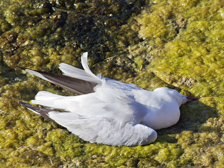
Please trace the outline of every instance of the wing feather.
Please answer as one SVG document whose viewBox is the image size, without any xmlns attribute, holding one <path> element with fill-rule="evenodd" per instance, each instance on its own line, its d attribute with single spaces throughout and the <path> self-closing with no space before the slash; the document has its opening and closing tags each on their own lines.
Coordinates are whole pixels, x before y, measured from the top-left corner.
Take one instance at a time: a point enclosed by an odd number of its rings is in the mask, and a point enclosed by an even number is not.
<svg viewBox="0 0 224 168">
<path fill-rule="evenodd" d="M 71 132 L 76 135 L 85 140 L 94 143 L 100 143 L 117 146 L 131 146 L 144 145 L 154 142 L 157 137 L 156 131 L 150 128 L 140 124 L 132 125 L 129 123 L 125 124 L 124 127 L 119 128 L 119 123 L 113 119 L 104 117 L 103 118 L 99 117 L 89 118 L 74 113 L 70 113 L 69 118 L 67 113 L 49 112 L 49 117 L 53 119 L 58 123 L 66 128 Z"/>
<path fill-rule="evenodd" d="M 50 121 L 56 122 L 48 116 L 48 113 L 53 110 L 48 109 L 35 106 L 28 103 L 22 102 L 21 101 L 19 102 L 20 104 L 21 105 L 32 111 L 37 114 L 41 116 Z"/>
<path fill-rule="evenodd" d="M 61 63 L 59 67 L 60 69 L 64 74 L 64 75 L 50 73 L 38 71 L 30 70 L 31 69 L 26 69 L 26 71 L 32 74 L 52 83 L 67 90 L 77 94 L 86 94 L 94 92 L 94 87 L 102 82 L 100 77 L 93 74 L 88 66 L 87 58 L 88 54 L 87 52 L 82 55 L 81 59 L 84 70 L 76 68 L 70 65 L 63 63 Z"/>
<path fill-rule="evenodd" d="M 56 85 L 74 93 L 79 94 L 85 94 L 94 92 L 94 87 L 98 84 L 96 83 L 90 82 L 75 78 L 73 78 L 68 76 L 57 74 L 49 73 L 45 72 L 35 71 L 27 69 L 26 70 L 26 71 L 45 80 L 50 82 Z"/>
</svg>

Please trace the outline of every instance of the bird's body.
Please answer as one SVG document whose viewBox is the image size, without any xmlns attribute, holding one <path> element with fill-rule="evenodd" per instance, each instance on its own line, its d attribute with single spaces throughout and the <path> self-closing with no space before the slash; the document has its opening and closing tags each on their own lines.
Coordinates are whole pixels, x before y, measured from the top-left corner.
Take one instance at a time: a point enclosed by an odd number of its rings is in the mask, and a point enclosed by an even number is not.
<svg viewBox="0 0 224 168">
<path fill-rule="evenodd" d="M 124 145 L 127 146 L 146 145 L 156 140 L 157 136 L 155 129 L 167 128 L 177 123 L 180 117 L 180 112 L 179 107 L 188 100 L 186 96 L 180 94 L 174 90 L 166 88 L 158 88 L 153 91 L 148 91 L 140 88 L 133 84 L 123 83 L 115 80 L 102 77 L 100 75 L 96 76 L 91 72 L 87 64 L 87 53 L 84 53 L 82 57 L 82 63 L 84 70 L 79 69 L 63 63 L 59 67 L 64 74 L 65 75 L 57 75 L 27 70 L 29 72 L 33 74 L 71 91 L 78 94 L 77 96 L 65 96 L 57 95 L 44 91 L 39 91 L 32 103 L 41 105 L 47 108 L 40 108 L 23 102 L 22 105 L 43 116 L 63 126 L 73 133 L 86 141 L 118 146 Z"/>
</svg>

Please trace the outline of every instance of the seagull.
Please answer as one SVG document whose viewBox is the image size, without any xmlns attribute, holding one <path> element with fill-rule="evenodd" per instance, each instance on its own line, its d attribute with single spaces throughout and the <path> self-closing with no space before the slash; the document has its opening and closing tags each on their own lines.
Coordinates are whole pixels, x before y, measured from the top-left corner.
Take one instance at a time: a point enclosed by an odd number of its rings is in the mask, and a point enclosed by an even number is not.
<svg viewBox="0 0 224 168">
<path fill-rule="evenodd" d="M 133 84 L 125 83 L 104 77 L 99 74 L 95 76 L 91 71 L 87 63 L 88 55 L 86 51 L 81 57 L 81 62 L 84 69 L 80 69 L 64 63 L 59 64 L 59 69 L 62 71 L 63 75 L 37 71 L 26 69 L 26 71 L 30 73 L 76 94 L 78 96 L 66 96 L 58 95 L 45 91 L 39 91 L 31 103 L 20 102 L 21 105 L 43 117 L 51 121 L 55 122 L 64 127 L 72 133 L 78 136 L 82 139 L 91 143 L 105 144 L 115 146 L 133 146 L 146 145 L 154 142 L 157 138 L 157 134 L 156 130 L 169 127 L 177 123 L 180 117 L 180 111 L 179 107 L 183 104 L 189 101 L 197 100 L 200 98 L 194 97 L 188 97 L 179 93 L 175 90 L 164 87 L 155 89 L 154 91 L 150 91 L 140 88 Z M 35 106 L 36 104 L 41 106 Z"/>
</svg>

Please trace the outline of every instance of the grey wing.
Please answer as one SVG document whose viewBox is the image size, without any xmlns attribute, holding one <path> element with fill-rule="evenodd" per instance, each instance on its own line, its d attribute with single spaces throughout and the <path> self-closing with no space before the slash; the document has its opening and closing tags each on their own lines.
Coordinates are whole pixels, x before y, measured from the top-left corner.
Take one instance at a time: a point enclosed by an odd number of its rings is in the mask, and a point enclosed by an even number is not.
<svg viewBox="0 0 224 168">
<path fill-rule="evenodd" d="M 83 80 L 81 79 L 75 78 L 68 76 L 57 74 L 49 73 L 45 72 L 35 71 L 27 69 L 26 70 L 26 71 L 37 76 L 54 84 L 67 90 L 77 94 L 85 94 L 94 92 L 94 87 L 98 84 L 93 82 Z"/>
</svg>

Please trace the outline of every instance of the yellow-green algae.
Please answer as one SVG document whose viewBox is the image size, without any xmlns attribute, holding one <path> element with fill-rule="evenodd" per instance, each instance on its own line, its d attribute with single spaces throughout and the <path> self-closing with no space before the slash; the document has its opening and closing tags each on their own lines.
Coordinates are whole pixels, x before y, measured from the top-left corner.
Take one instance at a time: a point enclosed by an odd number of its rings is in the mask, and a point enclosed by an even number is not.
<svg viewBox="0 0 224 168">
<path fill-rule="evenodd" d="M 187 1 L 181 0 L 128 1 L 82 1 L 76 0 L 72 1 L 62 0 L 13 0 L 0 2 L 0 24 L 0 94 L 0 167 L 126 167 L 224 167 L 224 137 L 223 132 L 224 128 L 223 77 L 223 33 L 224 2 L 217 0 L 191 0 Z M 158 139 L 152 144 L 141 147 L 115 147 L 99 144 L 91 144 L 82 140 L 70 133 L 65 129 L 34 114 L 19 105 L 18 100 L 28 101 L 32 99 L 39 90 L 46 90 L 57 94 L 70 95 L 70 93 L 29 75 L 27 79 L 19 70 L 14 70 L 18 65 L 24 67 L 46 71 L 58 72 L 57 67 L 60 62 L 65 62 L 80 67 L 80 56 L 83 51 L 90 51 L 90 64 L 96 73 L 102 71 L 102 75 L 123 81 L 134 83 L 145 89 L 151 90 L 163 86 L 174 88 L 186 95 L 202 96 L 201 100 L 186 104 L 181 107 L 181 118 L 176 126 L 158 131 Z M 145 2 L 145 7 L 141 8 Z"/>
</svg>

